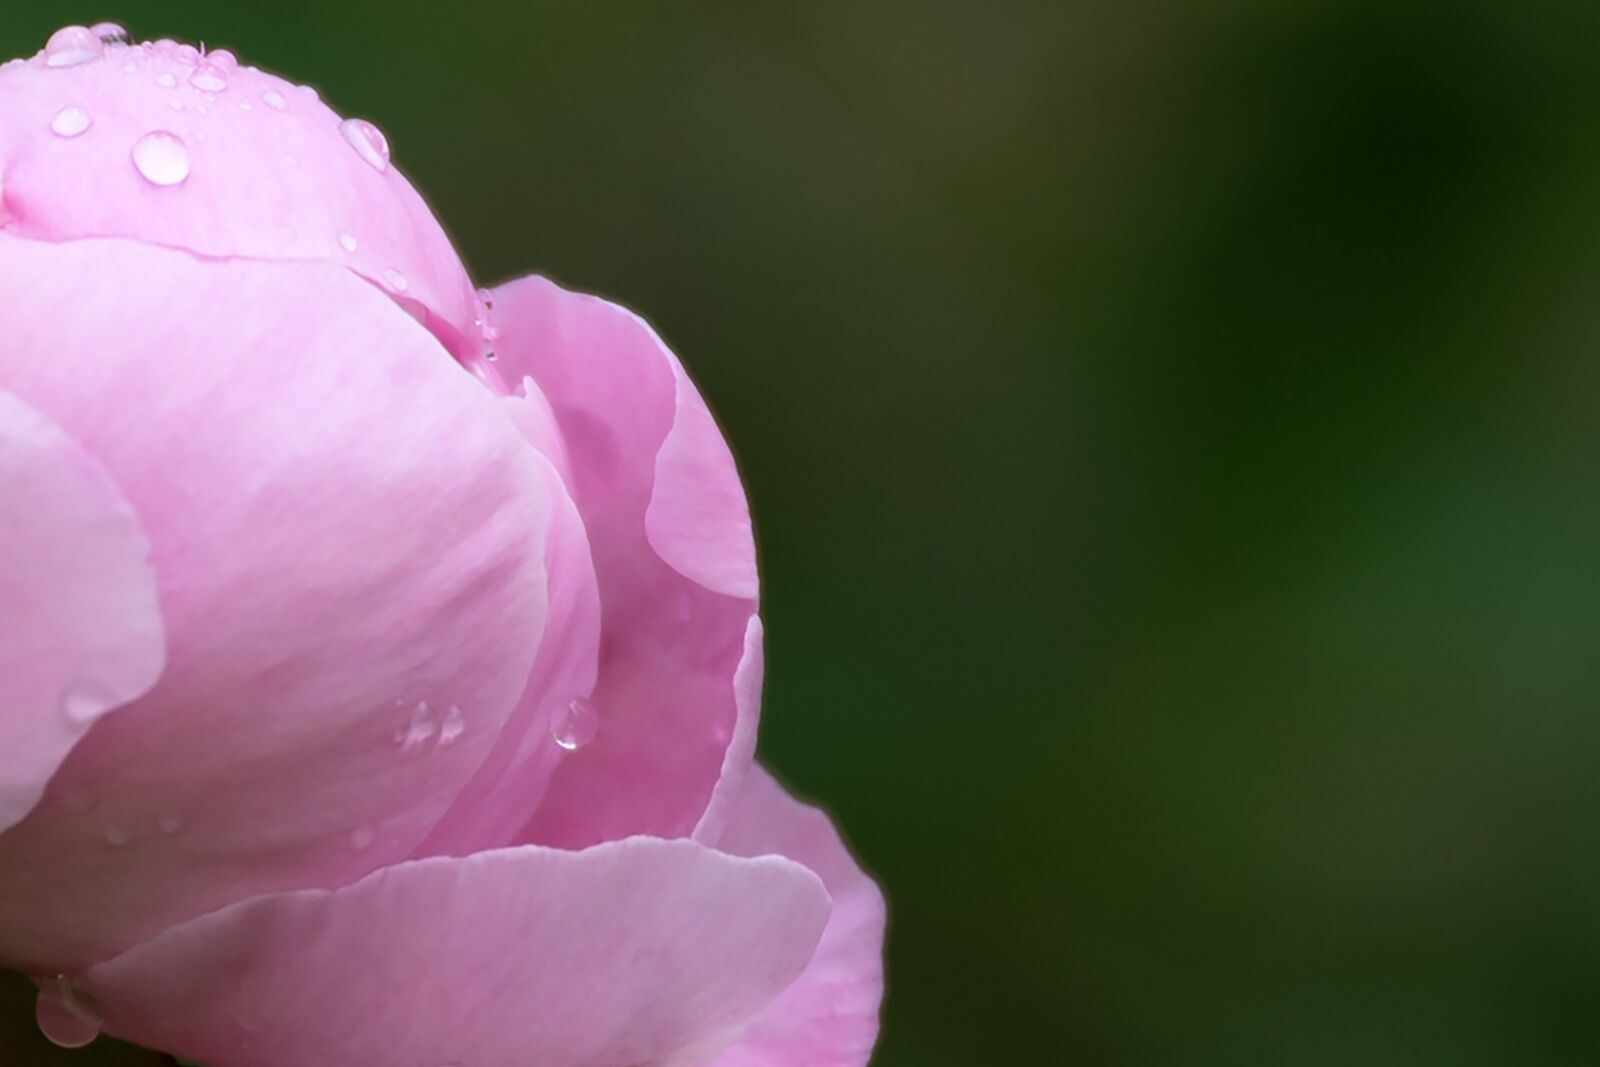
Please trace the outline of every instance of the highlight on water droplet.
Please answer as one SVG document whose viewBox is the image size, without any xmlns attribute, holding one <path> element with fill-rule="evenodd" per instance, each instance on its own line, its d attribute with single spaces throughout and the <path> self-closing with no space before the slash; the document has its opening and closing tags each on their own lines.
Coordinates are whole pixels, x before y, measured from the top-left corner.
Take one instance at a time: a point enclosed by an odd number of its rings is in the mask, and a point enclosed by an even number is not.
<svg viewBox="0 0 1600 1067">
<path fill-rule="evenodd" d="M 99 1036 L 104 1025 L 104 1013 L 92 996 L 76 988 L 66 976 L 58 975 L 41 982 L 36 1005 L 36 1021 L 41 1033 L 53 1044 L 66 1049 L 75 1049 L 87 1046 Z"/>
<path fill-rule="evenodd" d="M 386 137 L 378 127 L 365 119 L 345 119 L 339 127 L 345 139 L 363 160 L 381 173 L 387 172 L 390 160 L 390 150 Z"/>
<path fill-rule="evenodd" d="M 77 137 L 88 129 L 92 123 L 92 118 L 84 109 L 74 106 L 66 106 L 59 110 L 52 120 L 50 129 L 59 137 L 68 138 Z"/>
<path fill-rule="evenodd" d="M 439 736 L 439 746 L 447 747 L 455 743 L 466 730 L 466 714 L 459 706 L 452 705 L 449 710 L 441 726 Z"/>
<path fill-rule="evenodd" d="M 357 252 L 359 245 L 357 238 L 353 235 L 347 232 L 343 232 L 338 235 L 338 242 L 341 248 L 346 252 L 352 254 Z"/>
<path fill-rule="evenodd" d="M 89 27 L 90 32 L 101 40 L 102 44 L 126 44 L 130 41 L 128 31 L 122 26 L 113 22 L 101 22 Z"/>
<path fill-rule="evenodd" d="M 268 89 L 261 94 L 261 99 L 266 105 L 274 110 L 282 112 L 288 110 L 288 103 L 285 97 L 278 91 Z"/>
<path fill-rule="evenodd" d="M 46 67 L 61 68 L 74 66 L 100 58 L 104 50 L 104 43 L 91 29 L 81 26 L 69 26 L 56 31 L 48 40 L 44 51 Z"/>
<path fill-rule="evenodd" d="M 195 88 L 207 93 L 219 93 L 228 89 L 227 73 L 225 69 L 213 62 L 206 62 L 195 70 L 189 79 L 189 84 Z"/>
<path fill-rule="evenodd" d="M 75 680 L 62 691 L 61 709 L 68 720 L 79 725 L 92 723 L 120 703 L 117 696 L 100 681 L 90 678 Z"/>
<path fill-rule="evenodd" d="M 179 136 L 168 131 L 161 130 L 147 133 L 137 141 L 132 150 L 132 160 L 139 173 L 151 184 L 163 187 L 175 186 L 183 183 L 190 174 L 191 164 L 187 146 Z"/>
<path fill-rule="evenodd" d="M 562 748 L 568 751 L 576 751 L 591 742 L 597 734 L 599 726 L 599 714 L 592 702 L 585 697 L 578 697 L 563 705 L 559 705 L 552 716 L 551 729 L 554 740 Z"/>
<path fill-rule="evenodd" d="M 435 738 L 437 730 L 433 709 L 428 702 L 424 701 L 415 705 L 407 723 L 397 735 L 397 740 L 403 751 L 411 751 L 426 745 Z"/>
</svg>

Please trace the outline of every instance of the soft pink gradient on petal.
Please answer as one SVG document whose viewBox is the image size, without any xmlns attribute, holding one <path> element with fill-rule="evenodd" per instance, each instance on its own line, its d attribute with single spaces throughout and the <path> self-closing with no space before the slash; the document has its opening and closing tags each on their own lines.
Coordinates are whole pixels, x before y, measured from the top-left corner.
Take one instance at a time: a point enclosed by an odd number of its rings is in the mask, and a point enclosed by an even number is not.
<svg viewBox="0 0 1600 1067">
<path fill-rule="evenodd" d="M 765 672 L 763 624 L 759 616 L 751 616 L 747 628 L 743 655 L 735 672 L 734 683 L 738 712 L 734 735 L 725 754 L 722 772 L 706 811 L 695 828 L 693 839 L 714 845 L 722 836 L 728 821 L 737 810 L 748 776 L 759 768 L 754 764 Z"/>
<path fill-rule="evenodd" d="M 675 357 L 642 319 L 606 301 L 565 291 L 543 278 L 525 278 L 493 293 L 500 370 L 509 382 L 532 378 L 560 429 L 569 487 L 586 525 L 600 591 L 603 621 L 599 675 L 593 699 L 600 716 L 599 733 L 591 743 L 565 757 L 522 840 L 574 848 L 639 832 L 671 837 L 691 835 L 707 809 L 741 719 L 757 711 L 736 692 L 735 674 L 745 657 L 746 631 L 755 610 L 754 552 L 748 516 L 731 456 Z"/>
<path fill-rule="evenodd" d="M 736 855 L 780 854 L 803 864 L 822 878 L 833 900 L 833 912 L 816 954 L 801 977 L 753 1022 L 738 1043 L 713 1061 L 710 1067 L 862 1067 L 868 1062 L 877 1037 L 883 985 L 882 953 L 886 919 L 884 900 L 876 885 L 861 871 L 824 813 L 794 800 L 759 766 L 748 778 L 719 847 Z"/>
<path fill-rule="evenodd" d="M 111 239 L 48 244 L 0 235 L 0 291 L 8 295 L 0 383 L 62 425 L 114 475 L 149 534 L 169 646 L 168 669 L 150 694 L 101 721 L 60 768 L 59 786 L 93 797 L 91 812 L 46 802 L 0 839 L 0 959 L 38 971 L 71 970 L 125 948 L 169 925 L 258 892 L 339 885 L 410 855 L 491 753 L 526 684 L 540 640 L 545 601 L 545 531 L 557 490 L 501 405 L 394 303 L 346 271 L 329 265 L 198 260 L 188 254 Z"/>
<path fill-rule="evenodd" d="M 17 823 L 35 806 L 55 770 L 98 718 L 144 693 L 156 682 L 164 663 L 164 636 L 148 542 L 136 514 L 103 466 L 54 423 L 12 394 L 0 388 L 0 832 Z"/>
<path fill-rule="evenodd" d="M 107 1032 L 214 1067 L 280 1067 L 329 1063 L 332 1049 L 340 1067 L 463 1064 L 485 1067 L 683 1064 L 685 1050 L 719 1044 L 793 982 L 811 958 L 828 918 L 828 897 L 814 874 L 782 858 L 737 859 L 689 842 L 634 839 L 573 853 L 531 847 L 401 864 L 334 893 L 304 892 L 250 900 L 173 929 L 81 976 L 81 983 L 106 1008 Z"/>
<path fill-rule="evenodd" d="M 344 265 L 393 295 L 427 311 L 429 323 L 460 356 L 483 346 L 472 325 L 475 293 L 449 239 L 417 192 L 393 164 L 380 171 L 356 150 L 335 113 L 317 97 L 270 73 L 225 60 L 208 66 L 191 47 L 166 43 L 156 46 L 107 46 L 101 59 L 66 67 L 47 67 L 43 55 L 0 69 L 0 217 L 10 232 L 46 241 L 113 235 L 190 250 L 204 256 L 323 261 Z M 189 174 L 180 184 L 161 186 L 146 179 L 134 163 L 134 147 L 150 132 L 177 135 L 189 160 Z M 63 108 L 80 108 L 92 124 L 68 138 L 51 130 Z"/>
</svg>

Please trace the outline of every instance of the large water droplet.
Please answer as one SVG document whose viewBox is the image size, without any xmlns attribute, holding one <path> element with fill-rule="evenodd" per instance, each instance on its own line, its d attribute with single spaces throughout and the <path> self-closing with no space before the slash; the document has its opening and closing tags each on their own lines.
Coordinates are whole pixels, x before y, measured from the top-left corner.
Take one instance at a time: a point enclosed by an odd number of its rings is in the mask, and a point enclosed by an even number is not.
<svg viewBox="0 0 1600 1067">
<path fill-rule="evenodd" d="M 393 268 L 388 268 L 383 271 L 383 280 L 389 288 L 397 292 L 403 292 L 407 291 L 409 284 L 405 276 L 399 271 Z"/>
<path fill-rule="evenodd" d="M 345 139 L 363 160 L 381 173 L 387 171 L 390 159 L 390 149 L 385 135 L 371 122 L 361 119 L 348 119 L 341 123 L 340 129 Z"/>
<path fill-rule="evenodd" d="M 58 976 L 42 983 L 36 1004 L 36 1020 L 42 1034 L 55 1045 L 69 1049 L 81 1048 L 93 1042 L 99 1035 L 104 1024 L 104 1013 L 91 996 L 75 988 L 66 976 Z"/>
<path fill-rule="evenodd" d="M 89 27 L 90 32 L 101 40 L 103 44 L 126 44 L 130 41 L 128 31 L 120 25 L 112 22 L 101 22 Z"/>
<path fill-rule="evenodd" d="M 466 730 L 466 716 L 463 710 L 458 706 L 451 706 L 441 726 L 439 736 L 439 744 L 446 747 L 455 743 Z"/>
<path fill-rule="evenodd" d="M 51 122 L 51 130 L 58 136 L 65 138 L 73 138 L 85 132 L 93 122 L 91 116 L 81 108 L 73 106 L 67 106 L 58 111 Z"/>
<path fill-rule="evenodd" d="M 597 734 L 599 725 L 599 714 L 591 701 L 580 696 L 557 708 L 552 718 L 551 727 L 553 738 L 559 746 L 568 751 L 574 751 L 590 743 Z"/>
<path fill-rule="evenodd" d="M 195 70 L 189 79 L 189 84 L 195 88 L 207 93 L 219 93 L 225 91 L 228 87 L 227 72 L 223 67 L 213 62 L 206 62 Z"/>
<path fill-rule="evenodd" d="M 347 232 L 343 232 L 338 235 L 338 242 L 341 248 L 346 252 L 352 254 L 357 252 L 359 245 L 357 238 L 353 235 Z"/>
<path fill-rule="evenodd" d="M 66 687 L 61 696 L 61 709 L 67 719 L 76 724 L 87 724 L 95 721 L 118 704 L 118 697 L 102 683 L 95 679 L 79 679 Z"/>
<path fill-rule="evenodd" d="M 277 111 L 286 111 L 288 107 L 287 100 L 282 94 L 275 90 L 267 90 L 261 94 L 262 101 L 269 107 Z"/>
<path fill-rule="evenodd" d="M 434 718 L 434 711 L 425 700 L 417 704 L 413 709 L 408 723 L 398 736 L 399 743 L 404 751 L 411 751 L 425 745 L 434 739 L 437 729 Z"/>
<path fill-rule="evenodd" d="M 153 185 L 167 187 L 179 185 L 188 178 L 191 168 L 189 153 L 183 139 L 168 131 L 153 131 L 142 136 L 132 149 L 132 160 L 139 173 Z"/>
<path fill-rule="evenodd" d="M 54 68 L 70 67 L 98 59 L 103 53 L 104 45 L 99 36 L 88 28 L 80 26 L 69 26 L 55 32 L 49 39 L 44 50 L 46 66 Z"/>
</svg>

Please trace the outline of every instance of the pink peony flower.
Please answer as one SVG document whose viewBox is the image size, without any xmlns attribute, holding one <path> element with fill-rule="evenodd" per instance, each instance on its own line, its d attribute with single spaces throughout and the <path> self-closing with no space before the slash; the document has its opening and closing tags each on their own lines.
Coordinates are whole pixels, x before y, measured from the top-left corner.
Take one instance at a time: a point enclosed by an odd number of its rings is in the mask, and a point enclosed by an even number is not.
<svg viewBox="0 0 1600 1067">
<path fill-rule="evenodd" d="M 755 557 L 746 503 L 731 455 L 685 370 L 644 321 L 615 306 L 532 277 L 479 294 L 428 207 L 391 163 L 384 135 L 367 121 L 339 119 L 311 90 L 187 44 L 128 44 L 115 26 L 62 29 L 39 55 L 0 68 L 0 965 L 37 976 L 41 1025 L 61 1044 L 84 1043 L 100 1030 L 213 1067 L 588 1066 L 843 1067 L 865 1063 L 876 1035 L 884 906 L 823 815 L 792 800 L 752 762 L 763 668 Z"/>
</svg>

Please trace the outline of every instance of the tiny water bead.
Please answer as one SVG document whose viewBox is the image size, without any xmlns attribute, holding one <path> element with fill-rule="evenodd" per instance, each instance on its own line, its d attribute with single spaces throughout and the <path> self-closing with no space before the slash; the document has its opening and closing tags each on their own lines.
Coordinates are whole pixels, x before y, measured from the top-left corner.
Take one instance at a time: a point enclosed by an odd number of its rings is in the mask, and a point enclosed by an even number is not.
<svg viewBox="0 0 1600 1067">
<path fill-rule="evenodd" d="M 118 699 L 112 691 L 96 679 L 87 678 L 77 680 L 66 687 L 61 696 L 61 708 L 64 715 L 69 721 L 81 725 L 93 722 L 117 705 Z"/>
<path fill-rule="evenodd" d="M 368 849 L 376 842 L 377 832 L 371 824 L 362 824 L 352 831 L 349 838 L 351 847 L 359 852 Z"/>
<path fill-rule="evenodd" d="M 156 79 L 156 84 L 163 88 L 175 88 L 177 84 L 176 76 L 169 72 L 159 75 Z"/>
<path fill-rule="evenodd" d="M 279 92 L 275 90 L 267 90 L 261 94 L 261 99 L 269 108 L 282 112 L 288 109 L 287 99 Z"/>
<path fill-rule="evenodd" d="M 359 242 L 355 236 L 347 232 L 343 232 L 338 235 L 338 242 L 341 248 L 346 252 L 352 254 L 356 253 L 359 247 Z"/>
<path fill-rule="evenodd" d="M 346 119 L 340 125 L 341 134 L 361 158 L 380 173 L 386 173 L 390 160 L 390 149 L 385 135 L 372 123 L 363 119 Z"/>
<path fill-rule="evenodd" d="M 161 816 L 157 822 L 157 828 L 163 835 L 173 836 L 181 832 L 186 823 L 185 817 L 180 812 L 170 812 Z"/>
<path fill-rule="evenodd" d="M 69 26 L 55 32 L 48 40 L 44 51 L 46 67 L 61 68 L 76 66 L 102 57 L 105 43 L 91 29 L 80 26 Z"/>
<path fill-rule="evenodd" d="M 557 708 L 552 718 L 551 729 L 554 740 L 562 748 L 568 751 L 575 751 L 590 743 L 597 734 L 599 726 L 599 714 L 592 702 L 580 696 Z"/>
<path fill-rule="evenodd" d="M 424 701 L 414 706 L 408 722 L 396 736 L 397 740 L 403 751 L 411 751 L 426 745 L 435 738 L 437 731 L 433 709 L 428 702 Z"/>
<path fill-rule="evenodd" d="M 195 70 L 189 79 L 189 84 L 195 88 L 207 93 L 222 93 L 228 88 L 227 73 L 224 68 L 214 62 L 206 62 Z"/>
<path fill-rule="evenodd" d="M 444 747 L 452 745 L 459 739 L 466 729 L 466 717 L 464 711 L 458 706 L 451 706 L 441 726 L 439 736 L 439 746 Z"/>
<path fill-rule="evenodd" d="M 129 35 L 127 30 L 119 24 L 112 22 L 102 22 L 89 27 L 89 31 L 105 44 L 129 44 Z"/>
<path fill-rule="evenodd" d="M 397 292 L 405 292 L 409 288 L 409 284 L 405 276 L 399 271 L 393 268 L 386 268 L 383 272 L 383 280 L 389 288 Z"/>
<path fill-rule="evenodd" d="M 68 138 L 77 137 L 88 129 L 92 123 L 92 118 L 84 109 L 74 106 L 67 106 L 59 110 L 52 120 L 50 129 L 59 137 Z"/>
<path fill-rule="evenodd" d="M 104 1012 L 91 996 L 75 987 L 65 975 L 58 975 L 42 982 L 36 1003 L 36 1022 L 43 1036 L 58 1047 L 72 1049 L 85 1047 L 98 1038 L 104 1025 Z"/>
<path fill-rule="evenodd" d="M 160 187 L 169 187 L 182 184 L 190 175 L 191 163 L 187 147 L 182 138 L 168 131 L 152 131 L 141 137 L 132 150 L 132 160 L 139 173 L 151 184 Z"/>
</svg>

